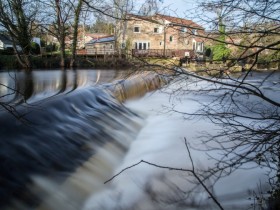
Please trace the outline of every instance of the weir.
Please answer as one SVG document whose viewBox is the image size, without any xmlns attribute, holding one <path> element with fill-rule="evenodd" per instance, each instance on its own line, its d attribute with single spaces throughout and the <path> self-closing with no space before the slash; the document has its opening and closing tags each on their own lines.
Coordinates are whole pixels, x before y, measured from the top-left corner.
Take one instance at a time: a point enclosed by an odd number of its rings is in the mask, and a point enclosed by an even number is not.
<svg viewBox="0 0 280 210">
<path fill-rule="evenodd" d="M 130 98 L 143 96 L 146 92 L 160 88 L 168 82 L 164 77 L 151 72 L 145 72 L 125 79 L 94 87 L 81 88 L 63 95 L 58 95 L 30 104 L 24 103 L 17 106 L 13 111 L 14 115 L 6 111 L 0 111 L 0 126 L 0 157 L 1 161 L 0 176 L 0 209 L 47 209 L 51 210 L 60 209 L 80 209 L 88 194 L 103 188 L 103 182 L 112 175 L 112 171 L 120 162 L 129 146 L 143 125 L 142 117 L 132 112 L 120 103 Z"/>
</svg>

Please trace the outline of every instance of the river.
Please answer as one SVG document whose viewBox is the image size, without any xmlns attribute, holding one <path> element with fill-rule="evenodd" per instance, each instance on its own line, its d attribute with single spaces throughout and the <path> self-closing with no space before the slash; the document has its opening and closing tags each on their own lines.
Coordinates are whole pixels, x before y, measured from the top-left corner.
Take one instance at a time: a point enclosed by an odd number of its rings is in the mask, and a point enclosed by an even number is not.
<svg viewBox="0 0 280 210">
<path fill-rule="evenodd" d="M 149 80 L 146 76 L 123 82 L 127 72 L 110 70 L 91 70 L 57 71 L 34 71 L 30 74 L 7 72 L 2 72 L 0 78 L 2 85 L 0 91 L 2 105 L 0 124 L 0 157 L 1 161 L 0 198 L 1 209 L 36 209 L 55 210 L 136 209 L 150 210 L 157 209 L 218 209 L 204 189 L 194 187 L 192 176 L 184 171 L 162 169 L 151 165 L 179 168 L 192 168 L 184 141 L 185 137 L 190 144 L 203 145 L 197 135 L 202 131 L 215 131 L 216 127 L 210 121 L 194 119 L 188 121 L 179 113 L 169 111 L 174 108 L 186 112 L 195 111 L 200 103 L 209 102 L 209 96 L 200 96 L 182 93 L 174 94 L 174 90 L 182 89 L 187 79 L 172 82 L 161 90 L 151 92 L 140 98 L 135 96 L 141 96 L 149 90 L 153 90 L 160 86 L 160 80 L 151 79 L 149 84 L 142 81 Z M 246 209 L 254 202 L 249 199 L 260 187 L 264 190 L 269 189 L 265 168 L 254 168 L 250 170 L 239 170 L 217 182 L 213 190 L 226 209 Z M 214 164 L 203 151 L 190 150 L 196 168 L 204 169 Z M 279 74 L 265 83 L 265 89 L 275 94 L 279 92 Z M 124 171 L 108 183 L 104 183 L 124 169 L 142 161 L 146 161 Z M 262 82 L 263 73 L 251 78 L 252 83 Z M 112 91 L 116 95 L 125 95 L 126 100 L 112 97 Z M 119 90 L 118 84 L 130 91 Z"/>
<path fill-rule="evenodd" d="M 22 72 L 12 71 L 1 72 L 0 83 L 1 84 L 0 88 L 1 102 L 16 103 L 29 102 L 31 103 L 35 101 L 53 96 L 57 94 L 70 92 L 78 88 L 97 85 L 111 82 L 114 80 L 124 77 L 125 71 L 105 70 L 91 70 L 86 69 L 82 70 L 39 70 L 33 71 L 29 73 Z"/>
</svg>

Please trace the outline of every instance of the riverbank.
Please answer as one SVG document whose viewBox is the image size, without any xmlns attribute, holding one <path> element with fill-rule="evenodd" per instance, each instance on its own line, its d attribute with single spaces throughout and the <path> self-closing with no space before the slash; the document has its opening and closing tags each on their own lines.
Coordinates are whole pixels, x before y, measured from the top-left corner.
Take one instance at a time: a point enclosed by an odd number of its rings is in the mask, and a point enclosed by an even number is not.
<svg viewBox="0 0 280 210">
<path fill-rule="evenodd" d="M 234 73 L 239 72 L 252 70 L 255 71 L 263 71 L 280 70 L 280 66 L 279 64 L 275 62 L 275 63 L 266 64 L 262 63 L 256 63 L 255 65 L 251 64 L 244 64 L 246 65 L 236 64 L 235 65 L 228 63 L 211 63 L 207 62 L 203 63 L 199 62 L 192 62 L 194 63 L 183 64 L 182 66 L 187 68 L 193 71 L 197 71 L 199 72 L 207 70 L 207 72 L 211 71 L 215 72 L 226 71 L 230 73 Z"/>
<path fill-rule="evenodd" d="M 132 62 L 128 59 L 116 57 L 99 57 L 85 56 L 77 55 L 76 63 L 76 67 L 79 68 L 126 68 L 132 66 Z M 31 58 L 33 69 L 47 69 L 60 68 L 60 57 L 57 55 L 40 55 L 36 56 L 32 56 Z M 15 55 L 0 55 L 0 70 L 22 69 L 22 68 Z M 66 63 L 65 68 L 70 68 L 70 63 L 71 57 L 67 55 L 65 62 Z"/>
<path fill-rule="evenodd" d="M 143 58 L 120 56 L 122 57 L 114 56 L 95 56 L 77 55 L 76 62 L 76 68 L 91 68 L 106 69 L 110 68 L 119 69 L 134 69 L 138 71 L 140 70 L 155 69 L 172 69 L 175 67 L 182 66 L 182 67 L 194 72 L 211 74 L 212 75 L 224 73 L 234 73 L 251 70 L 256 71 L 261 71 L 280 70 L 280 66 L 277 62 L 271 63 L 256 63 L 252 68 L 252 64 L 246 64 L 242 66 L 238 63 L 234 65 L 227 63 L 220 63 L 198 62 L 193 61 L 189 63 L 180 63 L 179 59 L 173 58 Z M 55 69 L 60 68 L 60 59 L 59 55 L 55 54 L 51 55 L 49 54 L 47 55 L 37 55 L 31 57 L 32 65 L 33 69 Z M 22 68 L 15 55 L 0 55 L 0 70 L 21 70 Z M 71 60 L 70 54 L 66 56 L 65 63 L 65 69 L 71 68 L 70 64 Z"/>
</svg>

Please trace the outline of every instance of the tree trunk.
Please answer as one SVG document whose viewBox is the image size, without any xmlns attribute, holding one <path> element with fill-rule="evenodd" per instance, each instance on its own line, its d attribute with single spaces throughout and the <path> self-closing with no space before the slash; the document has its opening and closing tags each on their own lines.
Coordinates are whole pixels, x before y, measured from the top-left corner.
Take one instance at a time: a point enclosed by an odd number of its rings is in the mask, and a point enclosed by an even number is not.
<svg viewBox="0 0 280 210">
<path fill-rule="evenodd" d="M 79 21 L 80 15 L 82 4 L 82 0 L 79 0 L 77 7 L 75 10 L 75 14 L 74 29 L 73 37 L 72 54 L 70 64 L 71 67 L 76 67 L 76 49 L 77 45 L 78 31 Z"/>
<path fill-rule="evenodd" d="M 56 7 L 57 29 L 57 37 L 59 41 L 60 45 L 60 67 L 65 67 L 65 33 L 65 22 L 64 24 L 63 19 L 61 13 L 61 9 L 60 0 L 55 0 Z"/>
<path fill-rule="evenodd" d="M 32 70 L 32 65 L 31 56 L 29 54 L 30 52 L 28 51 L 27 53 L 24 49 L 22 54 L 17 50 L 16 45 L 14 39 L 13 41 L 13 47 L 16 54 L 17 59 L 20 64 L 25 70 L 29 72 L 30 71 Z"/>
<path fill-rule="evenodd" d="M 60 67 L 64 67 L 66 66 L 65 63 L 66 56 L 65 53 L 65 38 L 62 38 L 60 41 Z"/>
<path fill-rule="evenodd" d="M 27 71 L 31 71 L 32 69 L 32 65 L 31 56 L 29 55 L 24 55 L 25 70 Z"/>
</svg>

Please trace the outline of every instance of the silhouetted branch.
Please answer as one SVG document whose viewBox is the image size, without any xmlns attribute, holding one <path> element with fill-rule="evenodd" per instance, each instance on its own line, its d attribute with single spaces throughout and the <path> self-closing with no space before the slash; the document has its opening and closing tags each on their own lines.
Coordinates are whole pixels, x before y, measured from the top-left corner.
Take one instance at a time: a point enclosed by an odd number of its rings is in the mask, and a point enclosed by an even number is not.
<svg viewBox="0 0 280 210">
<path fill-rule="evenodd" d="M 127 170 L 128 170 L 141 164 L 144 163 L 158 168 L 165 169 L 172 171 L 179 171 L 191 173 L 207 193 L 209 196 L 215 203 L 219 208 L 219 209 L 223 209 L 223 208 L 219 202 L 213 194 L 204 183 L 201 178 L 197 175 L 191 155 L 187 142 L 186 138 L 184 138 L 185 142 L 185 145 L 187 149 L 188 155 L 190 159 L 192 165 L 192 169 L 177 168 L 165 166 L 160 165 L 143 160 L 139 161 L 139 162 L 127 167 L 123 169 L 118 173 L 113 176 L 108 180 L 103 183 L 106 184 L 109 182 L 110 182 L 117 177 Z"/>
</svg>

